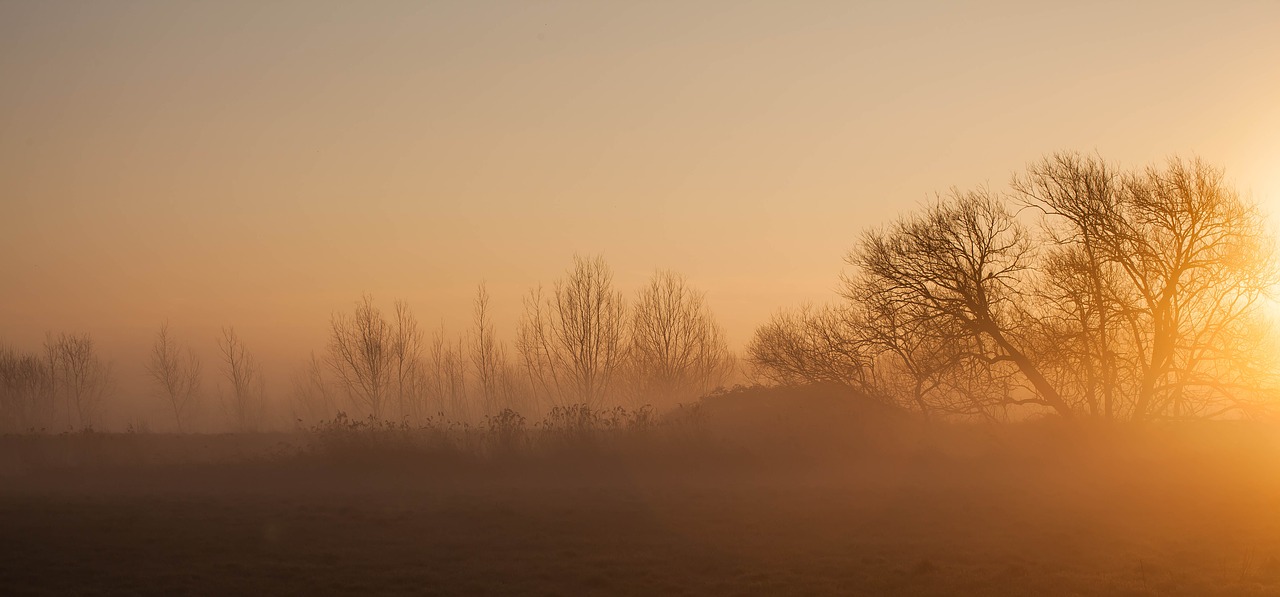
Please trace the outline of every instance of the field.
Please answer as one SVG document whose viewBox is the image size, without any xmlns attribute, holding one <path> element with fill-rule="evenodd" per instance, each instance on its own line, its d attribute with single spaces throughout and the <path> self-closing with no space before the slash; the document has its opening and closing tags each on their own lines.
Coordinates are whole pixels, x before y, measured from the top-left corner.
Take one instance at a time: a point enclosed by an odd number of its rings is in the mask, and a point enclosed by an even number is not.
<svg viewBox="0 0 1280 597">
<path fill-rule="evenodd" d="M 0 583 L 6 594 L 447 594 L 1142 595 L 1280 594 L 1280 432 L 1266 425 L 1236 423 L 1103 427 L 1048 421 L 1001 426 L 932 424 L 879 420 L 814 405 L 795 416 L 710 410 L 697 437 L 619 430 L 593 435 L 590 442 L 552 444 L 545 436 L 510 453 L 465 456 L 389 440 L 394 431 L 368 431 L 334 453 L 317 432 L 250 436 L 82 435 L 2 438 L 0 500 Z"/>
</svg>

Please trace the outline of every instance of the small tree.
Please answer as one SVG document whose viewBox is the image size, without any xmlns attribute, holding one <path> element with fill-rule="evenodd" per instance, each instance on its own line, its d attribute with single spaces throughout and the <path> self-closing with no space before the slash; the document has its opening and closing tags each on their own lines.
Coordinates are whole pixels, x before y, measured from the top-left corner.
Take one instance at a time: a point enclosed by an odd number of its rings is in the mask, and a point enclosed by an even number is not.
<svg viewBox="0 0 1280 597">
<path fill-rule="evenodd" d="M 574 265 L 565 279 L 556 282 L 551 296 L 544 296 L 539 287 L 525 300 L 525 311 L 518 335 L 517 347 L 534 391 L 546 402 L 554 406 L 584 404 L 591 408 L 598 408 L 611 398 L 623 360 L 626 322 L 622 294 L 613 288 L 612 273 L 603 258 L 586 259 L 575 256 Z"/>
<path fill-rule="evenodd" d="M 431 410 L 431 414 L 442 414 L 455 420 L 468 421 L 474 415 L 468 398 L 467 353 L 462 337 L 455 342 L 449 339 L 443 323 L 432 336 L 422 378 L 425 391 L 425 407 Z"/>
<path fill-rule="evenodd" d="M 373 303 L 372 297 L 365 294 L 357 304 L 352 316 L 336 312 L 331 319 L 331 330 L 329 346 L 329 363 L 339 383 L 355 406 L 377 418 L 383 417 L 388 388 L 396 381 L 396 329 L 386 321 L 381 312 Z M 402 353 L 408 354 L 407 342 Z"/>
<path fill-rule="evenodd" d="M 722 384 L 731 372 L 733 360 L 722 330 L 706 305 L 704 295 L 690 287 L 684 276 L 668 271 L 658 271 L 637 295 L 631 313 L 627 359 L 633 399 L 640 404 L 651 403 L 661 406 L 669 406 L 696 398 Z"/>
<path fill-rule="evenodd" d="M 265 416 L 265 386 L 259 366 L 252 354 L 248 352 L 240 338 L 232 327 L 224 327 L 218 343 L 222 359 L 224 377 L 230 383 L 230 395 L 223 398 L 224 408 L 232 420 L 236 430 L 242 432 L 258 430 Z"/>
<path fill-rule="evenodd" d="M 397 300 L 394 304 L 395 318 L 391 336 L 391 356 L 394 367 L 394 379 L 396 387 L 397 407 L 401 420 L 408 418 L 418 402 L 418 382 L 420 375 L 422 344 L 423 337 L 416 320 L 405 301 Z"/>
<path fill-rule="evenodd" d="M 489 310 L 489 293 L 483 283 L 478 286 L 473 312 L 473 327 L 469 349 L 469 354 L 476 390 L 484 415 L 495 415 L 508 408 L 531 416 L 530 405 L 526 404 L 518 373 L 509 361 L 506 345 L 498 340 Z"/>
<path fill-rule="evenodd" d="M 335 416 L 337 411 L 331 388 L 324 375 L 324 365 L 313 351 L 305 365 L 294 373 L 293 380 L 292 407 L 295 421 L 300 422 L 304 421 L 314 423 Z"/>
<path fill-rule="evenodd" d="M 196 354 L 189 347 L 184 351 L 169 332 L 169 326 L 167 322 L 161 324 L 155 340 L 147 367 L 148 373 L 156 383 L 160 394 L 172 413 L 179 433 L 184 432 L 183 418 L 198 402 L 201 382 L 201 364 Z"/>
</svg>

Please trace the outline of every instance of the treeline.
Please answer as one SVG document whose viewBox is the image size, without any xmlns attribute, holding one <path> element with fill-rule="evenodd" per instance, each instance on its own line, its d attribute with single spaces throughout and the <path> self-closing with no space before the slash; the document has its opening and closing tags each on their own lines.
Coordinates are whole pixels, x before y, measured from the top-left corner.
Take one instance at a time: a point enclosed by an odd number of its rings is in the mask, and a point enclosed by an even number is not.
<svg viewBox="0 0 1280 597">
<path fill-rule="evenodd" d="M 1260 300 L 1278 283 L 1272 243 L 1259 211 L 1226 181 L 1221 170 L 1196 159 L 1175 159 L 1146 168 L 1125 170 L 1094 156 L 1066 153 L 1049 156 L 1015 175 L 1007 189 L 955 190 L 893 223 L 865 232 L 849 256 L 838 303 L 782 312 L 757 331 L 747 352 L 760 374 L 778 383 L 837 382 L 889 403 L 924 414 L 1004 419 L 1032 408 L 1071 417 L 1132 421 L 1259 415 L 1274 403 L 1278 386 L 1273 352 L 1260 313 Z"/>
<path fill-rule="evenodd" d="M 223 424 L 214 426 L 244 432 L 280 426 L 282 415 L 303 427 L 334 418 L 339 413 L 348 418 L 418 424 L 446 421 L 474 424 L 501 414 L 538 418 L 553 409 L 581 408 L 590 413 L 617 406 L 667 408 L 692 401 L 730 380 L 737 363 L 702 294 L 677 273 L 659 270 L 629 301 L 614 285 L 610 268 L 599 258 L 575 258 L 572 268 L 548 289 L 536 288 L 525 297 L 523 314 L 512 345 L 500 340 L 490 314 L 490 297 L 483 283 L 478 287 L 470 330 L 452 337 L 442 328 L 427 335 L 405 301 L 395 301 L 386 312 L 369 296 L 362 297 L 351 311 L 335 313 L 328 324 L 328 342 L 294 374 L 291 389 L 270 402 L 259 362 L 232 327 L 224 328 L 218 342 L 217 365 L 209 376 L 198 354 L 161 324 L 146 362 L 150 390 L 176 430 L 209 429 L 208 414 L 221 413 Z M 108 365 L 98 356 L 91 338 L 86 334 L 50 336 L 42 353 L 25 353 L 9 347 L 0 351 L 0 431 L 14 432 L 92 429 L 114 389 Z M 203 413 L 205 425 L 193 423 Z"/>
<path fill-rule="evenodd" d="M 64 334 L 48 336 L 40 352 L 24 353 L 7 346 L 0 346 L 0 431 L 23 431 L 62 428 L 66 429 L 91 428 L 98 421 L 107 398 L 113 390 L 111 366 L 98 355 L 93 339 L 87 334 Z"/>
<path fill-rule="evenodd" d="M 1264 217 L 1225 180 L 1222 171 L 1197 159 L 1175 159 L 1142 169 L 1123 169 L 1094 156 L 1066 152 L 1042 159 L 1015 176 L 1007 189 L 952 190 L 921 210 L 865 232 L 850 253 L 838 303 L 781 312 L 757 330 L 746 350 L 751 378 L 786 385 L 835 382 L 873 399 L 927 416 L 1004 420 L 1034 412 L 1112 420 L 1178 419 L 1262 415 L 1274 404 L 1280 388 L 1271 337 L 1261 319 L 1260 300 L 1280 282 Z M 190 429 L 193 413 L 215 403 L 231 429 L 247 431 L 268 427 L 269 409 L 305 426 L 337 415 L 401 423 L 477 422 L 506 412 L 536 418 L 554 408 L 669 407 L 695 400 L 728 381 L 738 369 L 720 328 L 699 292 L 677 273 L 659 271 L 629 299 L 615 288 L 608 264 L 598 258 L 578 258 L 560 280 L 529 292 L 512 344 L 498 338 L 484 285 L 478 287 L 470 329 L 464 334 L 425 333 L 404 300 L 385 311 L 368 295 L 329 320 L 328 342 L 295 373 L 291 389 L 269 408 L 261 367 L 232 327 L 222 331 L 211 401 L 201 360 L 161 325 L 146 365 L 154 394 L 179 431 Z M 111 367 L 98 356 L 88 334 L 50 336 L 40 352 L 0 348 L 0 431 L 92 428 L 112 392 Z"/>
<path fill-rule="evenodd" d="M 552 408 L 582 405 L 591 410 L 614 406 L 665 408 L 692 401 L 727 381 L 735 368 L 735 359 L 703 296 L 678 274 L 660 270 L 628 301 L 614 286 L 611 271 L 602 258 L 575 258 L 573 267 L 548 290 L 538 286 L 524 298 L 524 310 L 512 346 L 499 339 L 492 320 L 487 289 L 481 284 L 475 297 L 471 329 L 464 335 L 450 338 L 442 328 L 427 338 L 407 304 L 398 300 L 386 314 L 366 295 L 351 312 L 332 316 L 328 346 L 322 355 L 313 355 L 307 367 L 295 379 L 292 401 L 301 419 L 319 420 L 339 410 L 381 420 L 420 421 L 435 418 L 473 422 L 508 410 L 534 417 Z"/>
</svg>

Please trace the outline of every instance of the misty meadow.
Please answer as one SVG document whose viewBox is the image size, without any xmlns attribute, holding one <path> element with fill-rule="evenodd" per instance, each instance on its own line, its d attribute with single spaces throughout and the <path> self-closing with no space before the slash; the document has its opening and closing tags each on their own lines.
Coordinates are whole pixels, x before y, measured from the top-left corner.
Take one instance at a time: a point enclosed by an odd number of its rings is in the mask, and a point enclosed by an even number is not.
<svg viewBox="0 0 1280 597">
<path fill-rule="evenodd" d="M 169 430 L 95 428 L 115 396 L 112 371 L 88 334 L 51 334 L 40 351 L 5 350 L 3 357 L 5 516 L 12 561 L 74 558 L 74 569 L 9 568 L 11 586 L 33 591 L 461 592 L 1061 594 L 1131 592 L 1191 594 L 1280 590 L 1276 504 L 1280 469 L 1273 342 L 1261 305 L 1278 276 L 1258 210 L 1226 182 L 1220 170 L 1196 158 L 1127 170 L 1079 153 L 1060 153 L 1034 163 L 1005 189 L 954 190 L 888 224 L 867 229 L 849 253 L 840 293 L 828 304 L 781 311 L 757 330 L 742 356 L 734 355 L 701 292 L 679 274 L 660 270 L 630 298 L 618 290 L 603 258 L 577 258 L 560 279 L 529 291 L 513 343 L 499 339 L 483 284 L 474 298 L 473 327 L 466 336 L 426 335 L 404 301 L 384 311 L 369 295 L 329 319 L 327 345 L 311 354 L 287 392 L 269 393 L 251 349 L 230 326 L 217 339 L 219 357 L 207 364 L 163 323 L 143 363 Z"/>
<path fill-rule="evenodd" d="M 25 2 L 0 2 L 0 394 L 0 595 L 1280 595 L 1280 213 L 1279 6 L 1268 3 L 835 3 L 313 2 L 303 3 Z"/>
</svg>

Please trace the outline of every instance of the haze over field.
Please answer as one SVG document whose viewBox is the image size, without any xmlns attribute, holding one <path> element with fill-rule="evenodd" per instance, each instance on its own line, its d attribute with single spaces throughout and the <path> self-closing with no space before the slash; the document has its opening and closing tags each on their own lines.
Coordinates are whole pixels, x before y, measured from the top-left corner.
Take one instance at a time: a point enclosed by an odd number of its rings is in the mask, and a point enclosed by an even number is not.
<svg viewBox="0 0 1280 597">
<path fill-rule="evenodd" d="M 163 320 L 211 359 L 219 327 L 233 324 L 259 354 L 272 387 L 284 390 L 289 373 L 325 342 L 329 317 L 367 292 L 383 302 L 404 298 L 428 329 L 440 322 L 457 334 L 468 324 L 475 284 L 487 280 L 498 336 L 512 338 L 526 291 L 561 275 L 574 254 L 605 256 L 628 294 L 658 268 L 678 270 L 703 291 L 736 351 L 778 307 L 831 298 L 846 254 L 864 229 L 887 222 L 952 186 L 1005 185 L 1011 173 L 1048 152 L 1078 148 L 1136 168 L 1174 154 L 1203 156 L 1272 213 L 1280 213 L 1280 80 L 1280 6 L 1270 2 L 1080 3 L 1048 7 L 1006 1 L 923 7 L 898 3 L 708 3 L 616 6 L 585 3 L 345 3 L 7 2 L 0 6 L 0 252 L 0 339 L 35 347 L 49 331 L 90 331 L 115 367 L 124 401 L 145 387 L 141 361 Z"/>
<path fill-rule="evenodd" d="M 952 2 L 171 1 L 0 0 L 0 592 L 7 594 L 864 595 L 1280 595 L 1280 23 L 1280 1 Z"/>
</svg>

